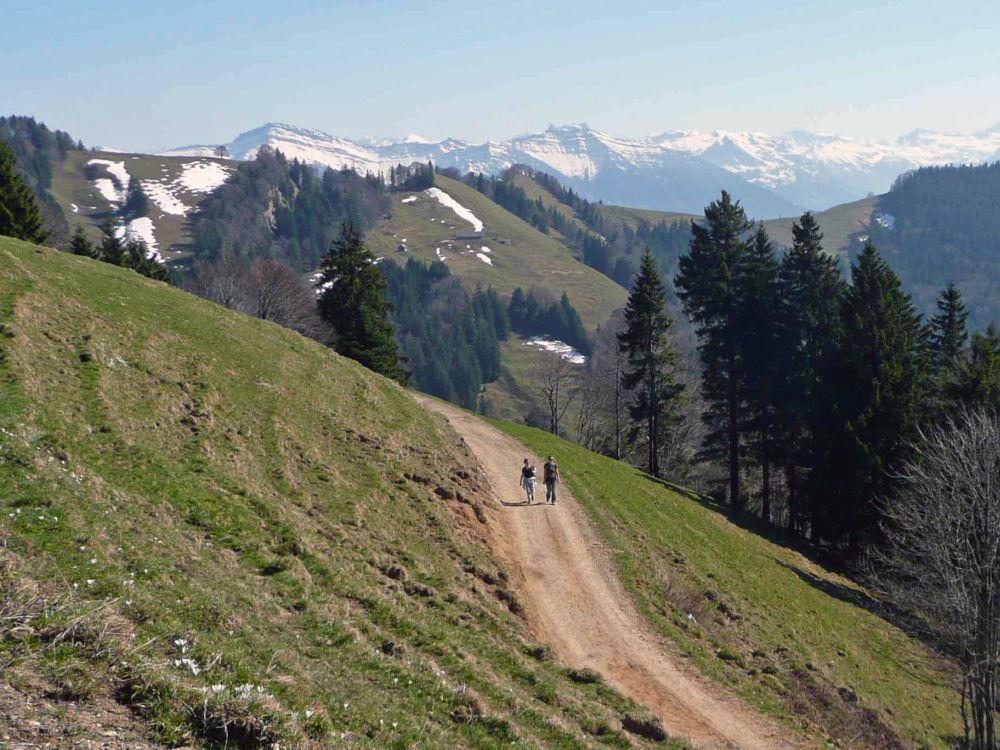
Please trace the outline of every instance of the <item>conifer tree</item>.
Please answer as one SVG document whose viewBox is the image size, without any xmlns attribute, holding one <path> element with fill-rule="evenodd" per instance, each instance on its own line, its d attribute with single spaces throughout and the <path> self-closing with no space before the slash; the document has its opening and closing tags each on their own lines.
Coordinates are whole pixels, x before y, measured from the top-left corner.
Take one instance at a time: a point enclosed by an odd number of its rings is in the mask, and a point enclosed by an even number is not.
<svg viewBox="0 0 1000 750">
<path fill-rule="evenodd" d="M 742 326 L 741 343 L 744 374 L 743 379 L 744 392 L 742 398 L 746 405 L 744 429 L 749 450 L 760 466 L 761 478 L 760 515 L 766 521 L 770 519 L 771 469 L 777 457 L 778 433 L 777 407 L 785 366 L 778 349 L 779 339 L 778 324 L 782 311 L 778 280 L 779 266 L 771 241 L 763 223 L 759 223 L 743 261 L 740 305 Z"/>
<path fill-rule="evenodd" d="M 948 389 L 948 394 L 954 402 L 970 407 L 986 407 L 1000 410 L 1000 334 L 994 324 L 990 324 L 985 332 L 977 332 L 972 337 L 968 360 L 959 363 L 952 385 Z"/>
<path fill-rule="evenodd" d="M 790 526 L 803 530 L 808 519 L 804 488 L 814 452 L 812 445 L 814 434 L 824 430 L 825 408 L 830 396 L 830 383 L 837 343 L 842 300 L 846 287 L 836 260 L 824 252 L 822 245 L 823 236 L 813 215 L 807 211 L 792 227 L 793 245 L 782 261 L 779 273 L 779 292 L 782 302 L 778 324 L 779 338 L 778 355 L 785 373 L 779 390 L 778 413 L 781 441 L 776 451 L 785 474 Z"/>
<path fill-rule="evenodd" d="M 747 249 L 745 236 L 752 227 L 738 201 L 734 202 L 724 190 L 719 199 L 705 208 L 705 224 L 691 222 L 692 237 L 688 254 L 680 258 L 678 275 L 675 284 L 686 311 L 696 327 L 700 342 L 699 348 L 704 368 L 702 388 L 708 408 L 703 417 L 709 428 L 704 451 L 708 457 L 724 457 L 729 473 L 728 491 L 729 503 L 736 505 L 742 503 L 740 471 L 741 386 L 742 368 L 740 346 L 740 291 L 742 262 Z"/>
<path fill-rule="evenodd" d="M 336 336 L 334 347 L 338 352 L 357 361 L 374 371 L 401 382 L 405 379 L 400 363 L 400 357 L 389 316 L 391 309 L 385 298 L 386 283 L 375 263 L 375 258 L 366 248 L 362 234 L 349 222 L 345 222 L 339 239 L 335 240 L 321 265 L 322 274 L 319 285 L 323 290 L 318 302 L 319 315 L 334 329 Z"/>
<path fill-rule="evenodd" d="M 12 150 L 6 143 L 0 142 L 0 235 L 9 236 L 38 244 L 44 242 L 48 235 L 44 227 L 44 222 L 35 198 L 27 184 L 16 170 L 15 156 Z"/>
<path fill-rule="evenodd" d="M 70 246 L 70 250 L 73 254 L 93 258 L 97 258 L 97 250 L 93 243 L 87 236 L 81 225 L 78 225 L 75 230 L 71 238 Z"/>
<path fill-rule="evenodd" d="M 921 321 L 895 273 L 869 243 L 852 267 L 851 286 L 844 299 L 834 386 L 831 396 L 836 400 L 832 418 L 821 438 L 825 440 L 823 459 L 813 478 L 816 536 L 833 541 L 847 541 L 854 552 L 860 543 L 878 537 L 877 500 L 890 494 L 890 470 L 903 458 L 906 443 L 915 433 L 926 372 L 925 341 Z"/>
<path fill-rule="evenodd" d="M 958 364 L 968 338 L 966 323 L 969 313 L 962 299 L 961 292 L 954 283 L 950 282 L 937 299 L 937 313 L 929 323 L 930 345 L 934 358 L 935 365 L 938 370 L 952 368 Z"/>
<path fill-rule="evenodd" d="M 625 310 L 626 329 L 617 335 L 621 352 L 626 353 L 628 366 L 622 377 L 622 386 L 635 395 L 629 410 L 635 433 L 643 432 L 647 446 L 647 467 L 649 474 L 660 477 L 659 448 L 674 416 L 674 406 L 684 387 L 675 382 L 672 371 L 677 356 L 669 341 L 669 332 L 672 322 L 666 308 L 667 294 L 651 254 L 648 250 L 643 255 L 639 272 L 632 289 Z"/>
</svg>

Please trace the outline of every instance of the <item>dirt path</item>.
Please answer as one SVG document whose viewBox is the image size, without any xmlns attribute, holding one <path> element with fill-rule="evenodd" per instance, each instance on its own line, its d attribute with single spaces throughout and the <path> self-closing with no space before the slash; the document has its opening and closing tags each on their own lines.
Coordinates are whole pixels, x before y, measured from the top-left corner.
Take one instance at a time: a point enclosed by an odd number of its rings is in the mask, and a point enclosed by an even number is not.
<svg viewBox="0 0 1000 750">
<path fill-rule="evenodd" d="M 807 746 L 783 727 L 754 712 L 744 702 L 702 676 L 653 631 L 638 612 L 615 575 L 612 560 L 595 535 L 585 513 L 561 485 L 557 506 L 545 505 L 543 488 L 536 492 L 536 502 L 531 506 L 520 505 L 525 495 L 518 485 L 518 471 L 524 457 L 532 455 L 524 446 L 489 425 L 456 408 L 429 398 L 417 397 L 422 406 L 445 416 L 478 457 L 502 505 L 500 526 L 493 531 L 498 554 L 503 558 L 538 639 L 549 645 L 566 666 L 594 668 L 623 693 L 657 713 L 670 734 L 688 739 L 697 749 L 738 748 L 746 750 L 777 750 Z"/>
</svg>

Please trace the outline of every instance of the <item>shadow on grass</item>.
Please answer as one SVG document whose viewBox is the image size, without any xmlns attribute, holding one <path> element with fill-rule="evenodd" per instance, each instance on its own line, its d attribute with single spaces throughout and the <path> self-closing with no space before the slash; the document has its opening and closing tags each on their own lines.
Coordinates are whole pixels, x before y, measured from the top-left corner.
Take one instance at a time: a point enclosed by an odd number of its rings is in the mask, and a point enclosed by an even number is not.
<svg viewBox="0 0 1000 750">
<path fill-rule="evenodd" d="M 872 597 L 864 591 L 823 578 L 777 558 L 773 558 L 776 564 L 792 572 L 804 582 L 831 597 L 866 610 L 881 617 L 885 614 L 883 603 Z"/>
</svg>

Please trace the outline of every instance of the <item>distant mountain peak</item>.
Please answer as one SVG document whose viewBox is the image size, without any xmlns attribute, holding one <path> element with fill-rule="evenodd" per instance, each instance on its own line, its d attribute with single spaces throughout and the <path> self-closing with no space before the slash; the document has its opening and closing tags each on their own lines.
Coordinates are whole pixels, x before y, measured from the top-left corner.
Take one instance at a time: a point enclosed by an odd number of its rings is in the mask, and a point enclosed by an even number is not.
<svg viewBox="0 0 1000 750">
<path fill-rule="evenodd" d="M 429 161 L 464 172 L 498 173 L 518 162 L 549 173 L 588 198 L 670 210 L 698 211 L 724 188 L 735 194 L 756 217 L 787 215 L 803 208 L 819 210 L 875 192 L 885 192 L 900 173 L 920 166 L 955 163 L 980 163 L 1000 156 L 1000 124 L 977 134 L 957 135 L 915 130 L 894 141 L 871 141 L 797 129 L 775 136 L 758 132 L 669 130 L 644 138 L 620 137 L 596 130 L 587 123 L 549 124 L 544 131 L 523 134 L 509 139 L 475 144 L 451 137 L 437 142 L 415 134 L 394 138 L 367 137 L 353 140 L 282 122 L 270 122 L 240 134 L 228 147 L 233 159 L 251 159 L 265 144 L 305 163 L 386 174 L 394 164 Z"/>
</svg>

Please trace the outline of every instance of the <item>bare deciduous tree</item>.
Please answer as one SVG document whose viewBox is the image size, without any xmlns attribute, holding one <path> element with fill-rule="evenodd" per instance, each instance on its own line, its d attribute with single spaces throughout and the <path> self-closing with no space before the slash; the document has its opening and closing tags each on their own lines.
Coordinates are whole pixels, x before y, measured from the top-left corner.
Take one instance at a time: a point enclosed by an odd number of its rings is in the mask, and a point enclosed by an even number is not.
<svg viewBox="0 0 1000 750">
<path fill-rule="evenodd" d="M 549 419 L 549 431 L 558 435 L 562 418 L 579 393 L 579 387 L 577 383 L 577 375 L 572 364 L 560 355 L 552 352 L 545 352 L 542 373 L 542 379 L 539 389 L 547 407 Z"/>
<path fill-rule="evenodd" d="M 912 613 L 954 652 L 963 672 L 962 711 L 968 747 L 978 750 L 997 750 L 996 713 L 1000 650 L 1000 416 L 983 411 L 970 411 L 922 434 L 913 448 L 913 456 L 898 473 L 900 490 L 883 508 L 887 545 L 874 553 L 876 583 L 905 611 Z"/>
</svg>

